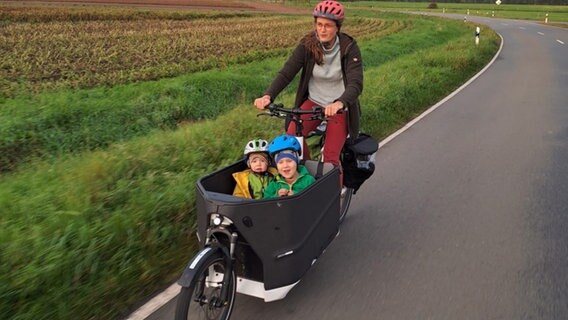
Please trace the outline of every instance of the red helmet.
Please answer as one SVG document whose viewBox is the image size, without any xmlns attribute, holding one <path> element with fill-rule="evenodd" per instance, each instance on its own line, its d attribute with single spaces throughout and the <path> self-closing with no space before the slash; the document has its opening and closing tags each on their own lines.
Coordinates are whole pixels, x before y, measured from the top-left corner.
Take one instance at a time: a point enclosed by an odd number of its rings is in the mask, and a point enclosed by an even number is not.
<svg viewBox="0 0 568 320">
<path fill-rule="evenodd" d="M 318 3 L 314 9 L 313 14 L 314 17 L 320 17 L 330 19 L 335 21 L 339 24 L 343 23 L 344 17 L 344 8 L 342 4 L 336 1 L 329 0 L 325 0 Z"/>
</svg>

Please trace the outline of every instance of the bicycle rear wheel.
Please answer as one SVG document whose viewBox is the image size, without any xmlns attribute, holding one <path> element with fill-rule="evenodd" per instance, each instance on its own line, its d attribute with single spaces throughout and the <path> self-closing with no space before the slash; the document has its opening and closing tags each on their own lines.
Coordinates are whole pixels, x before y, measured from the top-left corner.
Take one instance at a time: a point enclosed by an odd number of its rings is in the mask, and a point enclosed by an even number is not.
<svg viewBox="0 0 568 320">
<path fill-rule="evenodd" d="M 236 290 L 236 277 L 234 269 L 229 275 L 228 290 L 227 298 L 223 300 L 221 297 L 221 292 L 223 288 L 223 282 L 227 268 L 223 254 L 219 251 L 203 259 L 196 268 L 198 270 L 191 281 L 189 287 L 182 287 L 177 301 L 175 319 L 178 320 L 200 320 L 204 319 L 211 320 L 225 320 L 229 319 L 234 305 Z"/>
<path fill-rule="evenodd" d="M 340 214 L 339 223 L 343 222 L 347 214 L 353 194 L 353 190 L 352 188 L 344 187 L 341 193 L 340 200 Z"/>
<path fill-rule="evenodd" d="M 306 140 L 308 147 L 310 150 L 311 158 L 320 161 L 322 155 L 323 147 L 325 140 L 325 132 L 322 137 L 322 132 L 318 134 L 310 135 Z M 350 205 L 351 199 L 353 195 L 353 188 L 343 187 L 341 192 L 340 203 L 340 214 L 339 223 L 342 223 L 346 216 Z"/>
</svg>

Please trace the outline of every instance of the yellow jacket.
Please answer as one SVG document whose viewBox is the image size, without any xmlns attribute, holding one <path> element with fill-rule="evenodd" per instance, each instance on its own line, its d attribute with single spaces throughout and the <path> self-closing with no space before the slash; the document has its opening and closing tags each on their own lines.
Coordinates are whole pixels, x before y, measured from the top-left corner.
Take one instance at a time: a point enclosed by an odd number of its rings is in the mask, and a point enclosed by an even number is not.
<svg viewBox="0 0 568 320">
<path fill-rule="evenodd" d="M 247 169 L 243 171 L 237 172 L 232 174 L 236 182 L 235 188 L 233 194 L 235 196 L 247 198 L 251 199 L 255 199 L 251 194 L 251 189 L 257 195 L 256 199 L 260 199 L 265 189 L 269 182 L 273 180 L 278 173 L 276 169 L 277 168 L 269 167 L 266 176 L 262 176 L 255 174 L 261 182 L 262 185 L 255 187 L 259 190 L 254 190 L 255 188 L 251 186 L 249 176 L 252 174 L 254 174 L 251 169 Z"/>
</svg>

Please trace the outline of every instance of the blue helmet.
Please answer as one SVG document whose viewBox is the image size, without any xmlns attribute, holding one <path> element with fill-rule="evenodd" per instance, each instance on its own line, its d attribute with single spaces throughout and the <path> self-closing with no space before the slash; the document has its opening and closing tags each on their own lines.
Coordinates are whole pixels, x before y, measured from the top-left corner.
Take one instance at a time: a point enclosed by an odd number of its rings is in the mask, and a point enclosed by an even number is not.
<svg viewBox="0 0 568 320">
<path fill-rule="evenodd" d="M 283 150 L 292 150 L 300 154 L 301 148 L 299 141 L 293 136 L 284 134 L 279 136 L 278 136 L 272 140 L 269 144 L 268 149 L 269 154 L 272 156 L 276 153 Z"/>
</svg>

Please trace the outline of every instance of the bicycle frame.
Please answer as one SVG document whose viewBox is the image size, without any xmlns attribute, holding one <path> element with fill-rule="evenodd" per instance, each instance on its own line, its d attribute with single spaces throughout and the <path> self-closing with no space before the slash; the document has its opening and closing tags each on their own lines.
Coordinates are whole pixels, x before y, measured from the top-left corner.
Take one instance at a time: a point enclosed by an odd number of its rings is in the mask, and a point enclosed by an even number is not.
<svg viewBox="0 0 568 320">
<path fill-rule="evenodd" d="M 313 110 L 308 110 L 290 109 L 284 108 L 282 104 L 271 104 L 267 108 L 268 110 L 264 112 L 259 114 L 258 116 L 263 116 L 263 115 L 281 118 L 286 118 L 286 126 L 290 123 L 287 121 L 294 122 L 296 125 L 295 136 L 301 146 L 300 159 L 304 160 L 304 141 L 307 137 L 303 136 L 303 122 L 304 120 L 300 117 L 303 115 L 310 115 L 309 120 L 319 120 L 323 121 L 327 119 L 324 114 L 324 108 L 320 106 L 316 106 L 311 109 Z M 320 161 L 323 162 L 323 153 Z"/>
</svg>

